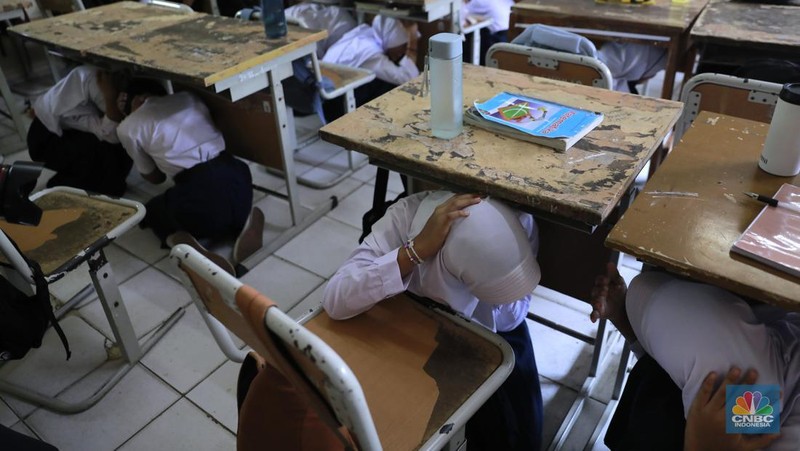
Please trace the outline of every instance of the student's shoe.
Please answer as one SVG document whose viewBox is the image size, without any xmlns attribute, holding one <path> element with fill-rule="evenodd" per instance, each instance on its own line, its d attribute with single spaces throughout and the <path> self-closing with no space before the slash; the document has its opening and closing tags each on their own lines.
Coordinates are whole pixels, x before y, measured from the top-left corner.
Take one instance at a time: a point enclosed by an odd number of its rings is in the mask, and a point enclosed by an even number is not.
<svg viewBox="0 0 800 451">
<path fill-rule="evenodd" d="M 263 212 L 254 206 L 243 229 L 236 240 L 233 249 L 233 259 L 235 263 L 239 264 L 254 253 L 263 246 L 263 232 L 265 220 Z"/>
<path fill-rule="evenodd" d="M 210 251 L 203 246 L 190 234 L 184 231 L 179 231 L 168 236 L 166 240 L 167 245 L 171 248 L 179 244 L 185 244 L 192 247 L 205 257 L 230 274 L 235 276 L 235 272 L 232 264 L 226 259 L 220 255 Z"/>
</svg>

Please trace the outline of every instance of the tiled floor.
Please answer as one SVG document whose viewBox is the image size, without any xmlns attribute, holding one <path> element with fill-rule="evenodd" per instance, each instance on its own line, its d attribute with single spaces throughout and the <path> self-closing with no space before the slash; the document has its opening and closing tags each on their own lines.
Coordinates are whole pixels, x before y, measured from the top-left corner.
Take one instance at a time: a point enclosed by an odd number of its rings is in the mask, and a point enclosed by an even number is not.
<svg viewBox="0 0 800 451">
<path fill-rule="evenodd" d="M 137 336 L 145 336 L 179 308 L 187 309 L 179 321 L 113 390 L 87 411 L 72 415 L 56 414 L 4 395 L 0 396 L 0 424 L 40 438 L 64 450 L 235 450 L 236 413 L 235 388 L 238 366 L 225 358 L 216 345 L 185 290 L 176 279 L 165 250 L 161 249 L 152 233 L 136 228 L 106 249 Z M 327 191 L 300 187 L 303 204 L 313 205 L 335 195 L 341 203 L 334 209 L 250 271 L 242 279 L 271 297 L 294 317 L 301 317 L 320 303 L 323 285 L 354 247 L 360 233 L 361 215 L 369 208 L 376 169 L 367 165 Z M 59 341 L 50 330 L 43 345 L 23 360 L 0 366 L 0 378 L 23 382 L 60 399 L 75 400 L 93 393 L 120 364 L 109 347 L 112 335 L 97 297 L 92 293 L 61 321 L 73 349 L 73 358 L 65 363 Z M 591 349 L 588 345 L 538 324 L 530 323 L 545 402 L 545 444 L 551 440 L 579 392 L 590 363 Z M 614 333 L 599 381 L 592 389 L 581 416 L 562 449 L 583 449 L 609 399 L 622 341 Z M 588 320 L 589 306 L 539 287 L 531 310 L 586 332 L 596 330 Z M 323 179 L 344 166 L 344 152 L 325 144 L 317 143 L 301 152 L 305 165 L 298 165 L 307 176 Z M 256 203 L 266 212 L 268 234 L 288 225 L 288 205 L 275 197 L 257 194 Z M 53 296 L 65 301 L 90 282 L 85 270 L 78 270 L 50 287 Z M 143 201 L 166 187 L 152 187 L 136 175 L 131 175 L 127 197 Z M 251 169 L 258 184 L 280 189 L 281 179 L 254 165 Z M 18 145 L 8 122 L 0 120 L 0 146 Z M 628 280 L 638 272 L 637 264 L 625 258 L 622 269 Z M 6 162 L 27 158 L 25 150 L 6 156 Z M 389 189 L 393 197 L 402 188 L 398 179 L 393 178 Z M 213 249 L 228 256 L 230 243 L 221 243 Z M 605 449 L 600 443 L 593 449 Z"/>
</svg>

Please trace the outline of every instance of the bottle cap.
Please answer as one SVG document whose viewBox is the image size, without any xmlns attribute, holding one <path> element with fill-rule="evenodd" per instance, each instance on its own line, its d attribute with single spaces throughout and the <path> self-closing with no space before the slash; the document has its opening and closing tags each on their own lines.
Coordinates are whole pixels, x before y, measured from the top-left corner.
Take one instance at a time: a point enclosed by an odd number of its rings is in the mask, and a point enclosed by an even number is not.
<svg viewBox="0 0 800 451">
<path fill-rule="evenodd" d="M 788 83 L 783 86 L 781 91 L 778 97 L 788 103 L 796 105 L 800 105 L 800 83 Z"/>
<path fill-rule="evenodd" d="M 431 37 L 428 42 L 428 54 L 430 58 L 432 58 L 448 60 L 461 57 L 462 53 L 462 39 L 460 35 L 451 33 L 440 33 Z"/>
</svg>

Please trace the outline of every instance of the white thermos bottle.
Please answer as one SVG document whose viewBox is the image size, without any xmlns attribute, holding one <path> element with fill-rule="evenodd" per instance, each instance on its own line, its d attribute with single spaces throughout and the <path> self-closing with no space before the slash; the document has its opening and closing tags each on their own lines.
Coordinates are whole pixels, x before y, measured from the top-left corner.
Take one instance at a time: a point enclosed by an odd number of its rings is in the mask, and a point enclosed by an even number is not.
<svg viewBox="0 0 800 451">
<path fill-rule="evenodd" d="M 462 87 L 462 39 L 460 35 L 449 33 L 439 33 L 429 39 L 428 48 L 428 60 L 430 75 L 431 111 L 431 128 L 433 136 L 445 139 L 450 139 L 459 135 L 462 129 L 463 108 Z"/>
<path fill-rule="evenodd" d="M 800 83 L 790 83 L 783 86 L 775 109 L 762 153 L 759 160 L 759 167 L 765 171 L 778 176 L 794 176 L 800 173 Z"/>
</svg>

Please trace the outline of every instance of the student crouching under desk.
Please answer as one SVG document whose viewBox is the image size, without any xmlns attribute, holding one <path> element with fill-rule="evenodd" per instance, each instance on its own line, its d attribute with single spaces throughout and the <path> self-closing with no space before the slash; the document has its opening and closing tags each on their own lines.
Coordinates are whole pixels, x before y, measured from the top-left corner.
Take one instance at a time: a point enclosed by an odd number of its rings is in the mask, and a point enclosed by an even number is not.
<svg viewBox="0 0 800 451">
<path fill-rule="evenodd" d="M 322 59 L 325 62 L 370 70 L 375 73 L 376 79 L 356 89 L 354 93 L 357 107 L 418 76 L 419 71 L 414 62 L 407 55 L 410 32 L 400 20 L 376 15 L 371 25 L 362 24 L 343 35 L 340 40 L 330 46 Z M 345 111 L 341 101 L 324 103 L 326 120 L 330 121 L 340 117 Z"/>
<path fill-rule="evenodd" d="M 33 121 L 26 137 L 31 160 L 44 163 L 47 168 L 57 172 L 47 183 L 47 187 L 68 186 L 108 195 L 122 196 L 126 189 L 126 178 L 132 166 L 132 162 L 121 145 L 116 133 L 117 124 L 123 117 L 116 104 L 116 89 L 111 75 L 91 66 L 78 66 L 41 96 L 34 101 L 31 113 Z"/>
<path fill-rule="evenodd" d="M 800 441 L 800 320 L 800 314 L 761 304 L 750 305 L 738 296 L 717 287 L 682 279 L 664 272 L 646 271 L 635 277 L 628 289 L 613 264 L 609 266 L 607 275 L 598 277 L 593 292 L 593 310 L 591 319 L 608 318 L 631 341 L 640 346 L 667 374 L 678 390 L 662 390 L 681 398 L 686 422 L 683 450 L 796 450 Z M 777 384 L 781 390 L 780 417 L 780 435 L 726 434 L 725 386 L 729 384 L 756 384 Z M 662 424 L 675 423 L 675 418 L 664 417 L 662 412 L 646 408 L 649 401 L 665 403 L 664 399 L 644 399 L 640 396 L 631 404 L 635 407 L 627 413 L 632 417 L 649 412 L 650 426 L 645 425 L 649 432 L 627 429 L 614 440 L 622 446 L 608 445 L 613 449 L 663 449 L 663 443 L 656 442 Z M 621 423 L 634 424 L 623 417 Z"/>
<path fill-rule="evenodd" d="M 402 199 L 390 207 L 382 218 L 373 225 L 372 231 L 330 280 L 323 293 L 323 307 L 332 319 L 346 319 L 362 313 L 381 301 L 405 290 L 447 305 L 459 314 L 497 333 L 511 345 L 515 355 L 515 366 L 509 377 L 493 396 L 481 407 L 467 424 L 466 433 L 469 450 L 538 450 L 541 444 L 543 409 L 538 373 L 526 318 L 533 290 L 540 280 L 540 271 L 535 257 L 538 250 L 538 230 L 532 216 L 512 209 L 498 201 L 469 194 L 455 195 L 449 192 L 436 191 L 419 193 Z"/>
<path fill-rule="evenodd" d="M 164 245 L 169 236 L 179 231 L 187 232 L 197 239 L 218 240 L 235 237 L 242 231 L 252 205 L 252 180 L 248 166 L 225 151 L 225 141 L 212 120 L 208 109 L 198 97 L 186 91 L 167 96 L 161 84 L 153 80 L 135 79 L 118 95 L 119 109 L 126 115 L 117 128 L 119 139 L 137 169 L 148 182 L 159 184 L 171 177 L 176 185 L 146 203 L 147 213 L 141 225 L 152 229 Z"/>
</svg>

